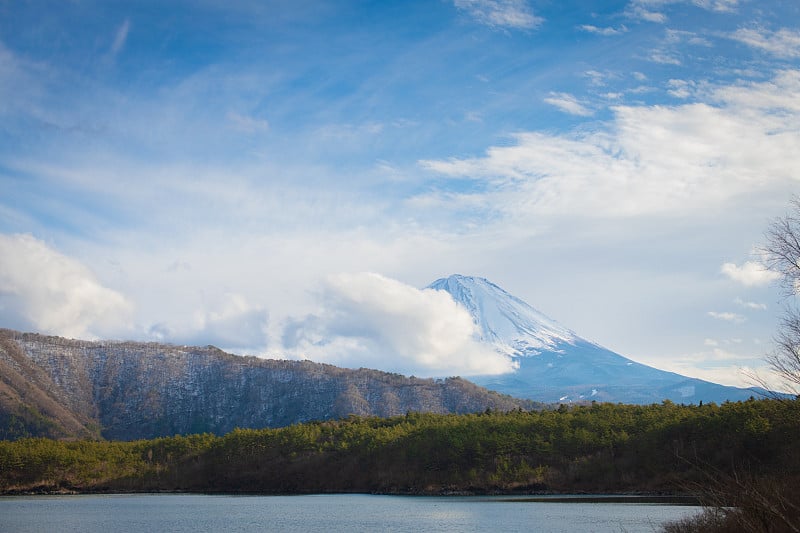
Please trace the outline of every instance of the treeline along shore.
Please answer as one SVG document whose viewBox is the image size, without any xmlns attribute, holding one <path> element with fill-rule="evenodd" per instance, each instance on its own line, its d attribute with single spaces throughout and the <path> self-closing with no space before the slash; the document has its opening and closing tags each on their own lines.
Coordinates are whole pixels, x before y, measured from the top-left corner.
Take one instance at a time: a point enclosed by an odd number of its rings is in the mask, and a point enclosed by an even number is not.
<svg viewBox="0 0 800 533">
<path fill-rule="evenodd" d="M 354 417 L 336 421 L 312 422 L 276 429 L 237 429 L 222 436 L 203 434 L 132 441 L 24 439 L 0 442 L 0 492 L 7 494 L 62 492 L 131 492 L 176 491 L 228 493 L 315 493 L 352 492 L 405 494 L 586 492 L 691 493 L 730 477 L 774 480 L 789 487 L 800 487 L 800 403 L 796 400 L 764 399 L 722 404 L 680 405 L 669 402 L 647 406 L 600 403 L 547 410 L 500 412 L 464 415 L 410 414 L 388 418 Z"/>
</svg>

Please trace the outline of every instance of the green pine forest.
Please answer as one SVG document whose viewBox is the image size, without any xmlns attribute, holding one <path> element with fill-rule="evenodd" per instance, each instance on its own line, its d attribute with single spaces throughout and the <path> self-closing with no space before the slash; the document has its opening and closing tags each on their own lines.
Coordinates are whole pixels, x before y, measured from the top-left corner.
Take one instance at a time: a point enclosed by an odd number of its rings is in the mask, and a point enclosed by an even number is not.
<svg viewBox="0 0 800 533">
<path fill-rule="evenodd" d="M 215 493 L 262 493 L 267 494 L 353 492 L 405 494 L 488 493 L 645 493 L 694 494 L 734 478 L 768 480 L 790 487 L 800 487 L 800 401 L 795 400 L 752 399 L 745 402 L 681 406 L 668 401 L 648 406 L 596 403 L 545 410 L 446 415 L 412 413 L 392 418 L 355 417 L 334 421 L 304 423 L 277 429 L 237 429 L 223 436 L 204 434 L 125 442 L 96 440 L 67 441 L 38 438 L 0 441 L 0 492 L 10 494 L 65 492 L 187 491 Z"/>
</svg>

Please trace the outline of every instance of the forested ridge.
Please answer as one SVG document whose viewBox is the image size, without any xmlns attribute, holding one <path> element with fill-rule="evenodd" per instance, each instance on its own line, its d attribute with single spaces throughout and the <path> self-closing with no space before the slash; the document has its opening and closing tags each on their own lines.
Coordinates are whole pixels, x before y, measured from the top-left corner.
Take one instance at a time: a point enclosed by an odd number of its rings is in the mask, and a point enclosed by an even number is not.
<svg viewBox="0 0 800 533">
<path fill-rule="evenodd" d="M 0 329 L 0 440 L 34 436 L 57 438 L 94 438 L 129 440 L 207 432 L 222 435 L 236 428 L 282 427 L 301 422 L 342 418 L 350 414 L 387 417 L 411 411 L 442 413 L 463 413 L 536 407 L 537 403 L 489 391 L 461 378 L 425 379 L 367 369 L 349 369 L 306 361 L 274 360 L 229 354 L 212 346 L 196 347 L 154 343 L 74 340 Z"/>
<path fill-rule="evenodd" d="M 223 436 L 203 434 L 132 441 L 26 439 L 0 442 L 0 491 L 9 493 L 75 491 L 177 491 L 286 493 L 334 492 L 429 493 L 466 492 L 692 492 L 725 475 L 780 479 L 797 487 L 800 480 L 800 405 L 798 401 L 752 400 L 744 402 L 698 405 L 677 405 L 670 402 L 645 406 L 600 403 L 537 411 L 488 412 L 480 414 L 446 415 L 413 413 L 387 418 L 353 416 L 343 420 L 304 423 L 278 429 L 237 429 Z"/>
</svg>

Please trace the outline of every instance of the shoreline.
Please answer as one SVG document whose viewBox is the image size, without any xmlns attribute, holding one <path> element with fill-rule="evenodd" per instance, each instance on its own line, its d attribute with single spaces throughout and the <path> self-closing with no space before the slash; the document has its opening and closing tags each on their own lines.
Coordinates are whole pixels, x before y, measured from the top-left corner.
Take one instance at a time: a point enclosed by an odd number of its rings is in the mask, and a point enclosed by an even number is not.
<svg viewBox="0 0 800 533">
<path fill-rule="evenodd" d="M 596 493 L 574 492 L 557 493 L 551 492 L 533 492 L 529 493 L 496 491 L 485 492 L 465 491 L 448 491 L 426 492 L 419 491 L 391 492 L 338 491 L 334 492 L 271 492 L 237 491 L 196 491 L 174 490 L 149 491 L 99 490 L 79 490 L 69 489 L 49 490 L 41 489 L 0 491 L 0 498 L 35 496 L 89 496 L 102 495 L 106 496 L 125 495 L 194 495 L 217 496 L 305 496 L 328 495 L 359 495 L 433 498 L 440 497 L 448 498 L 491 497 L 504 502 L 537 503 L 623 503 L 684 505 L 703 506 L 700 498 L 694 495 L 682 493 L 662 493 L 628 492 L 614 493 L 604 492 Z"/>
</svg>

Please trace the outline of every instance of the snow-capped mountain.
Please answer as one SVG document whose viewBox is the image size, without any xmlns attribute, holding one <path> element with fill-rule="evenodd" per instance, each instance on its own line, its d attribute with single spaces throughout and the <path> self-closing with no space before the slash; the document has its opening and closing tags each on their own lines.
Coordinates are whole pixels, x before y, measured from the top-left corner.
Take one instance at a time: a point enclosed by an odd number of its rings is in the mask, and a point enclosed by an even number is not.
<svg viewBox="0 0 800 533">
<path fill-rule="evenodd" d="M 486 279 L 456 275 L 434 281 L 428 288 L 447 291 L 455 301 L 469 310 L 477 327 L 480 340 L 493 346 L 496 350 L 513 358 L 518 365 L 515 371 L 497 376 L 471 376 L 471 380 L 482 386 L 515 396 L 544 402 L 593 400 L 632 403 L 653 403 L 668 399 L 679 403 L 716 402 L 743 400 L 764 393 L 760 388 L 747 389 L 725 386 L 656 369 L 631 360 L 583 338 Z"/>
<path fill-rule="evenodd" d="M 540 355 L 541 350 L 553 350 L 563 343 L 571 343 L 580 339 L 576 334 L 486 279 L 456 275 L 434 281 L 428 288 L 447 291 L 457 303 L 467 308 L 480 330 L 480 339 L 495 346 L 497 350 L 512 356 Z"/>
</svg>

